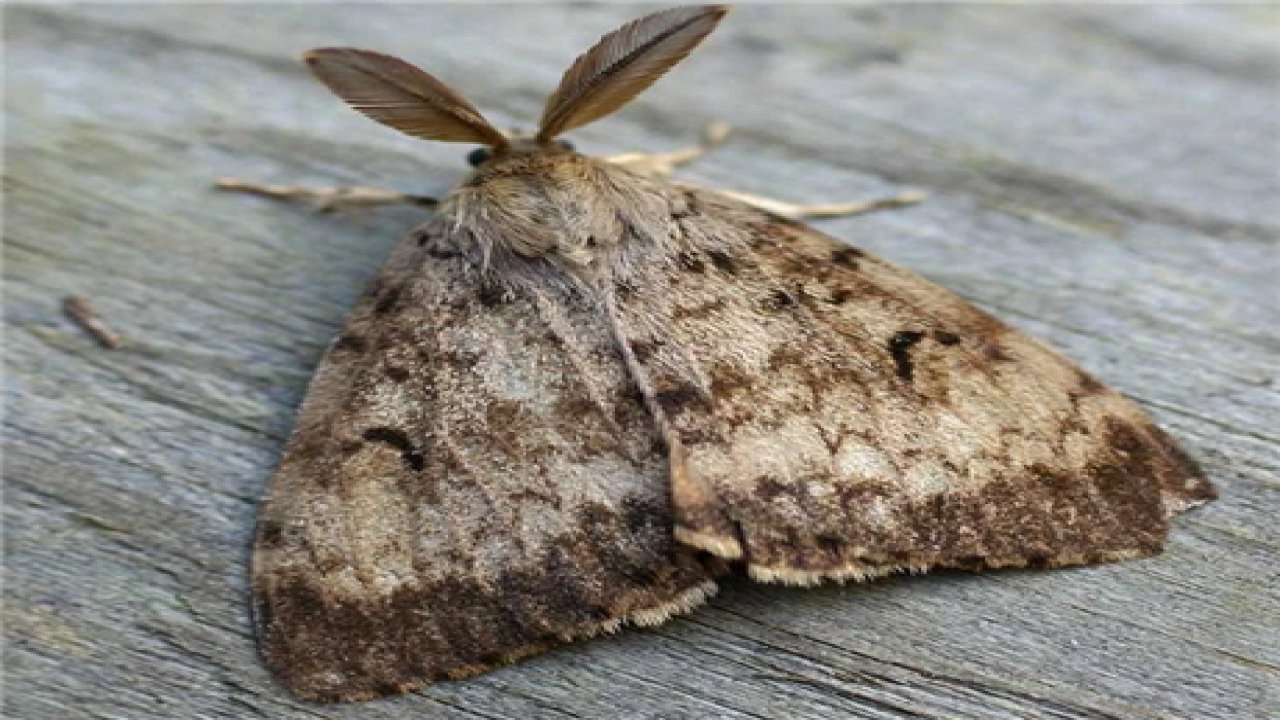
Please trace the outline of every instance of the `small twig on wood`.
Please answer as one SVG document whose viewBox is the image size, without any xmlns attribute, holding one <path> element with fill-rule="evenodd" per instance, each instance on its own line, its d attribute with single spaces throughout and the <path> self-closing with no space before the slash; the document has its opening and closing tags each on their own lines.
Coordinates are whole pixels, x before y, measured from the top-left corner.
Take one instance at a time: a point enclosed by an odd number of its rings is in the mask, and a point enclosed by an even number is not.
<svg viewBox="0 0 1280 720">
<path fill-rule="evenodd" d="M 122 343 L 122 337 L 96 316 L 87 299 L 81 296 L 68 296 L 63 299 L 63 310 L 71 319 L 80 325 L 88 332 L 104 347 L 110 349 L 118 348 Z"/>
</svg>

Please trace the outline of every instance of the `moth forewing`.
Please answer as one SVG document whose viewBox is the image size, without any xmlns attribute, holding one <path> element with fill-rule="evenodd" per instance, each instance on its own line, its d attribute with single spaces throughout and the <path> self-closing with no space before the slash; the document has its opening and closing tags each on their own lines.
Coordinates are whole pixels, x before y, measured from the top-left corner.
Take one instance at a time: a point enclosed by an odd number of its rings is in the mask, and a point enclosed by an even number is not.
<svg viewBox="0 0 1280 720">
<path fill-rule="evenodd" d="M 957 296 L 913 274 L 800 225 L 711 192 L 684 190 L 694 197 L 678 222 L 686 242 L 665 257 L 633 268 L 617 306 L 648 387 L 659 388 L 654 396 L 672 440 L 682 445 L 681 471 L 672 477 L 677 538 L 725 559 L 740 559 L 757 580 L 808 585 L 824 580 L 862 579 L 900 570 L 1071 565 L 1149 555 L 1161 550 L 1171 514 L 1215 496 L 1203 473 L 1138 407 L 1030 337 L 1003 324 Z"/>
</svg>

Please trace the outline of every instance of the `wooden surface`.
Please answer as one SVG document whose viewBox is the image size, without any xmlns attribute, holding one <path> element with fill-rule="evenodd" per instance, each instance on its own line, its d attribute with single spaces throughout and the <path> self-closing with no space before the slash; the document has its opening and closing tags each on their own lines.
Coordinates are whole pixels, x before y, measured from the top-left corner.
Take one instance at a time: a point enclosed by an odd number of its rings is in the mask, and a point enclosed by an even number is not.
<svg viewBox="0 0 1280 720">
<path fill-rule="evenodd" d="M 210 190 L 222 174 L 278 181 L 363 183 L 440 194 L 464 172 L 466 147 L 414 142 L 346 110 L 308 76 L 296 56 L 307 47 L 346 43 L 406 56 L 457 86 L 500 125 L 530 124 L 565 65 L 601 33 L 639 12 L 633 7 L 78 6 L 5 9 L 5 715 L 14 718 L 521 718 L 1274 717 L 1280 714 L 1280 367 L 1280 246 L 1280 9 L 1263 6 L 851 7 L 739 8 L 696 57 L 623 113 L 573 136 L 587 152 L 674 149 L 716 117 L 737 125 L 735 140 L 684 177 L 794 199 L 833 200 L 915 188 L 932 194 L 920 208 L 822 223 L 823 229 L 920 271 L 1053 344 L 1140 401 L 1204 463 L 1224 493 L 1222 501 L 1180 519 L 1164 557 L 1112 566 L 1053 572 L 952 573 L 806 591 L 729 581 L 710 606 L 662 627 L 576 644 L 473 680 L 435 685 L 416 695 L 355 706 L 316 706 L 292 700 L 259 665 L 246 613 L 246 562 L 256 506 L 319 353 L 396 238 L 422 216 L 409 208 L 332 218 L 289 205 Z M 83 293 L 126 339 L 122 349 L 106 351 L 60 314 L 61 297 Z"/>
</svg>

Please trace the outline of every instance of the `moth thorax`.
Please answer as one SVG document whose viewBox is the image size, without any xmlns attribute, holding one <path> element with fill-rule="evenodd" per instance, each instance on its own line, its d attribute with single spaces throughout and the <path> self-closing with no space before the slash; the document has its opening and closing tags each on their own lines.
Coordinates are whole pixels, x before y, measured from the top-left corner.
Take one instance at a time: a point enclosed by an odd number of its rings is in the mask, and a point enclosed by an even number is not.
<svg viewBox="0 0 1280 720">
<path fill-rule="evenodd" d="M 449 208 L 458 224 L 495 249 L 503 249 L 519 256 L 534 258 L 555 257 L 575 266 L 591 266 L 622 241 L 625 226 L 620 218 L 626 214 L 607 184 L 598 181 L 574 162 L 556 167 L 541 167 L 522 173 L 482 176 L 458 191 Z"/>
</svg>

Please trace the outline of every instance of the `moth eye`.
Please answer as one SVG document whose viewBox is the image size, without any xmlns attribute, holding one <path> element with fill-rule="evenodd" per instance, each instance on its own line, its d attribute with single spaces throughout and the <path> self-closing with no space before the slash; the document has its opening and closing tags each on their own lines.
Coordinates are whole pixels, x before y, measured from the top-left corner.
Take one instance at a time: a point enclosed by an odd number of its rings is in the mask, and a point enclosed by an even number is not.
<svg viewBox="0 0 1280 720">
<path fill-rule="evenodd" d="M 472 167 L 477 167 L 492 158 L 491 150 L 487 147 L 479 147 L 470 152 L 467 157 L 467 161 Z"/>
<path fill-rule="evenodd" d="M 557 145 L 563 149 L 569 152 L 575 152 L 575 147 L 570 141 L 563 139 L 556 140 Z"/>
</svg>

